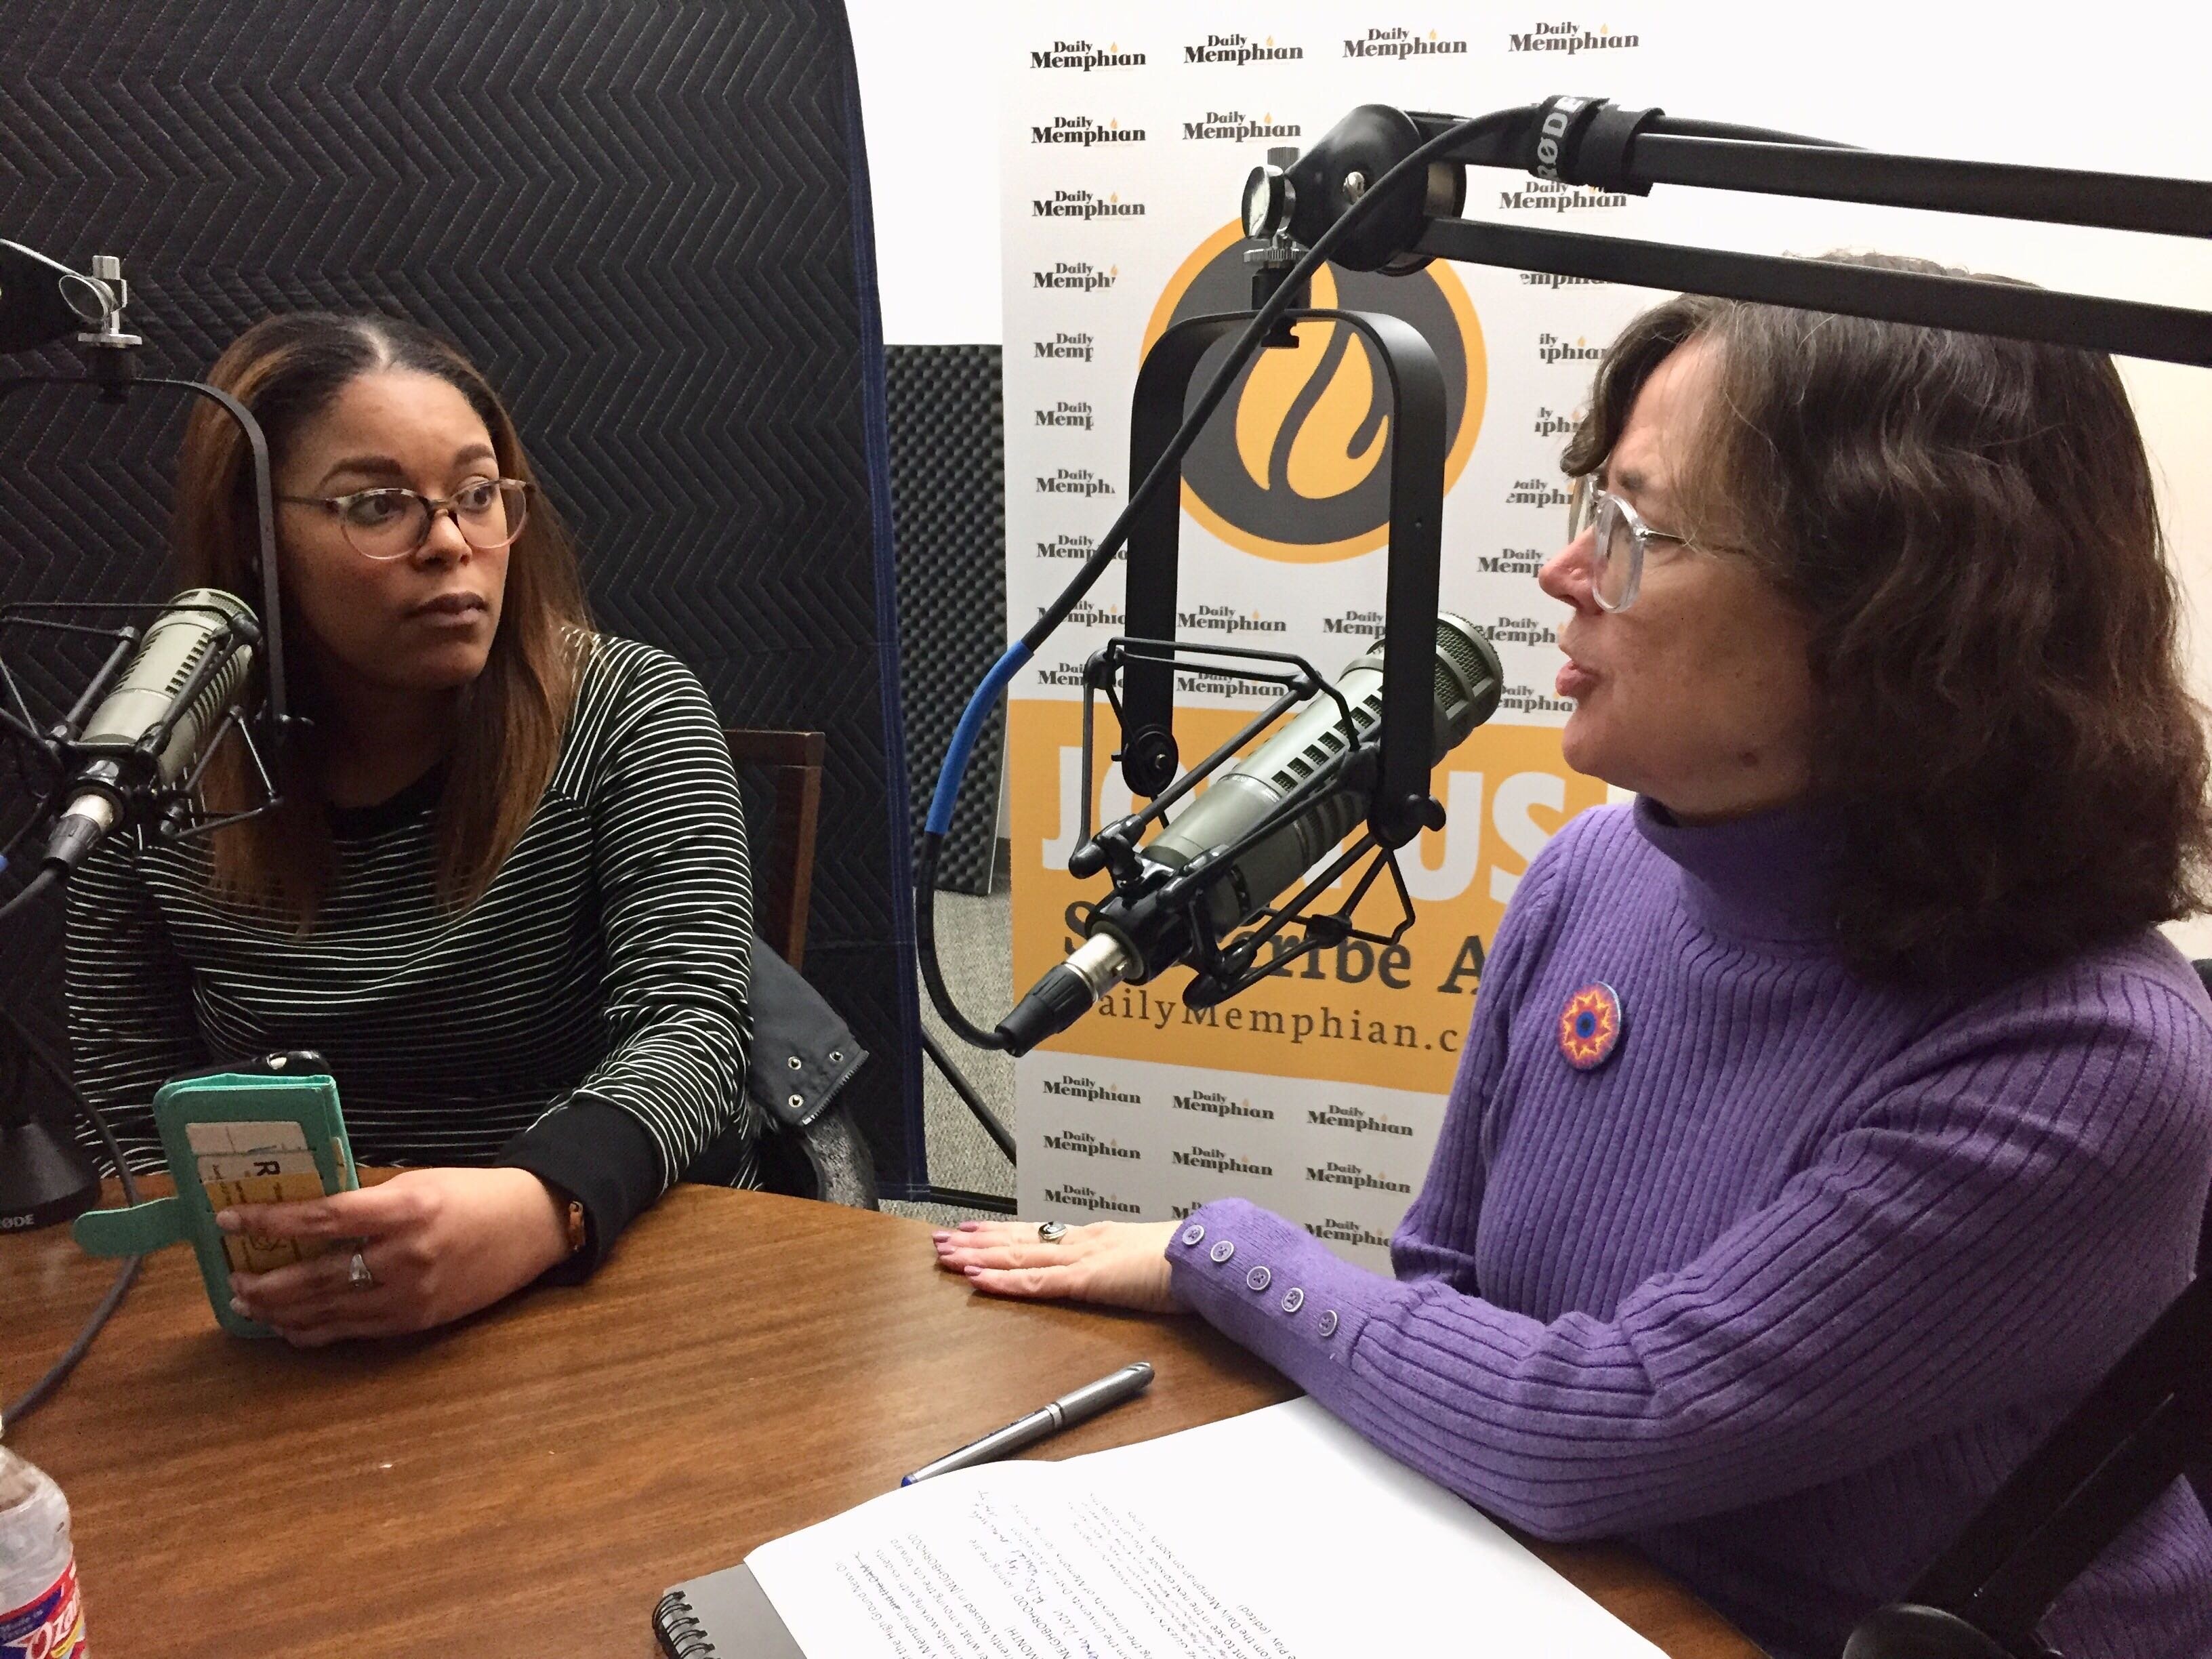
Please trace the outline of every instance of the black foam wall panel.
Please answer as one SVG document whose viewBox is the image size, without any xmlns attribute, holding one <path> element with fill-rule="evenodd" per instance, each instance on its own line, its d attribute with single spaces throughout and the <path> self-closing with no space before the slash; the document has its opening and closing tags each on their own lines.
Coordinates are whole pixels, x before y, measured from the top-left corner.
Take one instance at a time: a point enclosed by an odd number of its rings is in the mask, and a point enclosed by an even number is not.
<svg viewBox="0 0 2212 1659">
<path fill-rule="evenodd" d="M 918 836 L 946 749 L 972 692 L 1006 647 L 1006 622 L 1001 349 L 994 344 L 890 345 L 887 349 L 887 382 L 901 614 L 902 690 L 907 736 L 910 821 Z M 998 794 L 1004 764 L 1005 716 L 1002 701 L 971 754 L 959 807 L 939 854 L 939 887 L 976 895 L 991 891 L 997 850 Z"/>
<path fill-rule="evenodd" d="M 124 257 L 148 372 L 198 374 L 243 326 L 269 312 L 308 306 L 400 313 L 448 333 L 483 365 L 510 402 L 548 489 L 580 535 L 595 611 L 609 630 L 661 644 L 695 667 L 730 723 L 823 729 L 830 741 L 806 969 L 875 1056 L 851 1087 L 888 1194 L 923 1180 L 908 829 L 880 337 L 860 120 L 845 16 L 836 0 L 479 0 L 467 6 L 407 0 L 10 0 L 0 42 L 0 234 L 83 270 L 100 252 Z M 45 393 L 0 406 L 0 599 L 162 597 L 175 408 L 143 394 L 119 410 Z M 50 913 L 0 939 L 0 996 L 58 1047 L 58 926 Z M 33 665 L 33 684 L 61 690 L 89 666 L 60 653 Z"/>
</svg>

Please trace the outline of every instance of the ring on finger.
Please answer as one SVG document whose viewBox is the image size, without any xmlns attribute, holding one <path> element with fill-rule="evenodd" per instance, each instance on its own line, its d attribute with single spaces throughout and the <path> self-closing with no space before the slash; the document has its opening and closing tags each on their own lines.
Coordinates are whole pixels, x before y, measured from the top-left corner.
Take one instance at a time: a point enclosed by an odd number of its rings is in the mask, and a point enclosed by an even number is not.
<svg viewBox="0 0 2212 1659">
<path fill-rule="evenodd" d="M 357 1249 L 352 1252 L 347 1264 L 347 1276 L 349 1285 L 356 1291 L 366 1291 L 374 1288 L 377 1283 L 374 1274 L 368 1266 L 363 1251 Z"/>
<path fill-rule="evenodd" d="M 1070 1230 L 1066 1223 L 1054 1220 L 1039 1224 L 1036 1230 L 1038 1238 L 1042 1243 L 1053 1243 L 1059 1242 Z"/>
</svg>

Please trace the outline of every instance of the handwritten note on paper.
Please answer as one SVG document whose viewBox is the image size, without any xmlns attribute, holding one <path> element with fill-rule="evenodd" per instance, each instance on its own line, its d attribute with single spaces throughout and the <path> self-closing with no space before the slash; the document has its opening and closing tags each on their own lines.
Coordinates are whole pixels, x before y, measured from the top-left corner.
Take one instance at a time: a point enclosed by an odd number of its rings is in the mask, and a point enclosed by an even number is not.
<svg viewBox="0 0 2212 1659">
<path fill-rule="evenodd" d="M 826 1659 L 1352 1659 L 1393 1650 L 1541 1651 L 1556 1659 L 1653 1659 L 1657 1653 L 1459 1499 L 1370 1446 L 1303 1399 L 1149 1443 L 1055 1463 L 1011 1462 L 958 1473 L 893 1493 L 755 1551 L 747 1564 L 803 1651 Z"/>
<path fill-rule="evenodd" d="M 946 1528 L 904 1528 L 847 1550 L 829 1564 L 851 1603 L 835 1613 L 860 1613 L 884 1652 L 921 1659 L 970 1659 L 971 1656 L 1194 1655 L 1211 1659 L 1299 1659 L 1249 1607 L 1226 1606 L 1140 1518 L 1096 1497 L 1078 1499 L 1064 1510 L 1002 1492 L 969 1492 Z M 853 1644 L 823 1647 L 801 1636 L 808 1653 L 868 1651 Z M 849 1619 L 834 1616 L 836 1643 L 850 1644 Z"/>
</svg>

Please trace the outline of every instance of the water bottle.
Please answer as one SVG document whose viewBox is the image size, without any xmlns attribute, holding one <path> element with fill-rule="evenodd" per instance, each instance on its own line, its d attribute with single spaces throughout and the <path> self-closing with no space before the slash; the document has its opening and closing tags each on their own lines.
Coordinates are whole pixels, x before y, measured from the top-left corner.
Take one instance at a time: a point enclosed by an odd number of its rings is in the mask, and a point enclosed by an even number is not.
<svg viewBox="0 0 2212 1659">
<path fill-rule="evenodd" d="M 0 1659 L 89 1659 L 73 1558 L 67 1505 L 59 1487 L 35 1466 L 0 1445 Z"/>
</svg>

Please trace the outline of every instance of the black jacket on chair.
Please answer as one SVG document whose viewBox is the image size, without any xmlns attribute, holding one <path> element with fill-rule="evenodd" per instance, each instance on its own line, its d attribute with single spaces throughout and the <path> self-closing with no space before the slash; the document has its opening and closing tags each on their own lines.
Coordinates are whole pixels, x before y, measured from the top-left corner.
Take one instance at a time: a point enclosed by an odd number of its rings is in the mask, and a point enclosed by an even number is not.
<svg viewBox="0 0 2212 1659">
<path fill-rule="evenodd" d="M 872 1158 L 857 1127 L 836 1101 L 838 1094 L 867 1056 L 846 1023 L 809 982 L 757 935 L 751 941 L 750 1008 L 752 1033 L 746 1088 L 765 1121 L 759 1164 L 766 1189 L 867 1209 L 877 1208 L 878 1188 Z M 685 1181 L 722 1185 L 741 1161 L 742 1146 L 727 1135 L 708 1146 L 684 1175 Z"/>
</svg>

